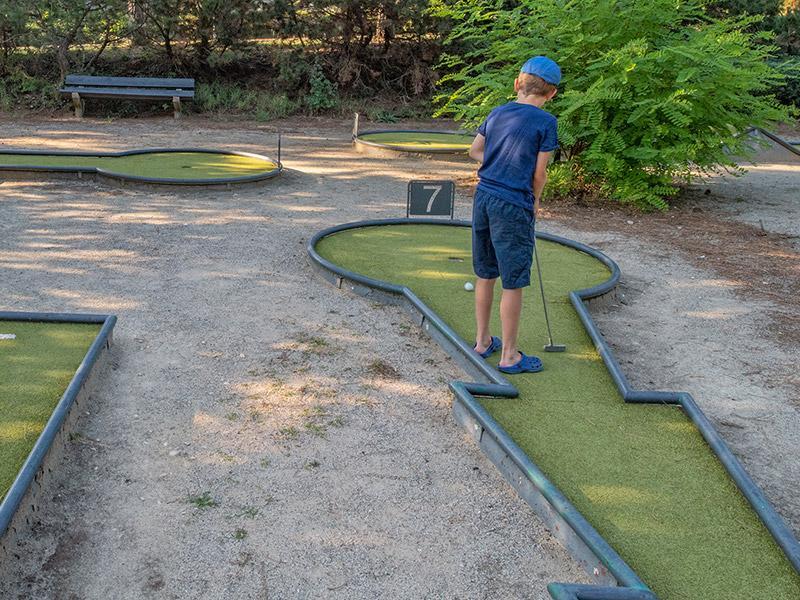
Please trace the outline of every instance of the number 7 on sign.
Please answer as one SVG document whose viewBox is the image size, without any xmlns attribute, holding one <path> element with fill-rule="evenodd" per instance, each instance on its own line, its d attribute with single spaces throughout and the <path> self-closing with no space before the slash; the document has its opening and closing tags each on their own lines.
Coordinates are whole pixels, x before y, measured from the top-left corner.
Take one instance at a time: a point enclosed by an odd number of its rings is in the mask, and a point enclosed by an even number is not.
<svg viewBox="0 0 800 600">
<path fill-rule="evenodd" d="M 454 182 L 446 180 L 411 180 L 408 185 L 408 192 L 406 208 L 406 217 L 415 216 L 423 216 L 427 217 L 438 216 L 448 216 L 453 217 L 453 206 L 455 187 Z"/>
<path fill-rule="evenodd" d="M 427 185 L 423 186 L 423 190 L 434 190 L 429 200 L 427 207 L 427 212 L 430 213 L 436 198 L 442 189 L 442 185 Z"/>
</svg>

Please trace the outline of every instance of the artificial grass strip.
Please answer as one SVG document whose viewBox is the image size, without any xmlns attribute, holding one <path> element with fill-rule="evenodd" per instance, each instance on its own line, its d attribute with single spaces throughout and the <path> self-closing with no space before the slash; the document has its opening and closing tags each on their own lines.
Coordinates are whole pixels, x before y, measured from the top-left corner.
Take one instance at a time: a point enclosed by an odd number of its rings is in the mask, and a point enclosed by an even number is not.
<svg viewBox="0 0 800 600">
<path fill-rule="evenodd" d="M 34 155 L 0 153 L 0 166 L 77 167 L 99 168 L 105 172 L 122 175 L 166 179 L 232 179 L 257 175 L 273 171 L 279 166 L 275 162 L 256 157 L 221 153 L 189 152 L 149 152 L 124 156 L 78 156 L 38 154 Z"/>
<path fill-rule="evenodd" d="M 16 340 L 0 340 L 0 499 L 4 497 L 58 402 L 100 330 L 100 325 L 63 323 L 36 323 L 0 320 L 0 333 L 16 334 Z"/>
<path fill-rule="evenodd" d="M 537 286 L 526 289 L 520 348 L 542 356 L 546 370 L 538 374 L 509 377 L 521 392 L 518 399 L 481 399 L 487 410 L 661 599 L 792 600 L 800 599 L 800 578 L 689 419 L 677 407 L 625 404 L 568 299 L 569 291 L 593 286 L 609 278 L 607 267 L 590 256 L 556 243 L 538 242 L 556 342 L 568 344 L 564 354 L 541 354 L 547 335 Z M 320 255 L 347 269 L 377 279 L 408 286 L 466 340 L 474 339 L 473 294 L 463 290 L 464 282 L 473 280 L 469 228 L 417 224 L 373 227 L 344 231 L 322 239 L 317 248 Z M 495 310 L 493 332 L 501 331 Z"/>
<path fill-rule="evenodd" d="M 390 131 L 386 132 L 369 133 L 357 136 L 363 141 L 375 143 L 392 148 L 404 148 L 421 151 L 430 150 L 449 150 L 455 152 L 468 151 L 474 139 L 473 135 L 467 134 L 447 133 Z"/>
</svg>

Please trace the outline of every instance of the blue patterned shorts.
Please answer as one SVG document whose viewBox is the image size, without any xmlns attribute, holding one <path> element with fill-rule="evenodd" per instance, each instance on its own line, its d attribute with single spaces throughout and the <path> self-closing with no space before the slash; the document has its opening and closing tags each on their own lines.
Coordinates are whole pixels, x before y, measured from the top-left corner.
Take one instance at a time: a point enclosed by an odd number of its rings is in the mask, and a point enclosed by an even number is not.
<svg viewBox="0 0 800 600">
<path fill-rule="evenodd" d="M 533 257 L 535 222 L 532 209 L 527 209 L 495 197 L 482 190 L 477 190 L 474 197 L 472 234 L 473 268 L 478 278 L 489 279 L 500 277 L 504 289 L 517 289 L 530 285 L 530 275 Z"/>
</svg>

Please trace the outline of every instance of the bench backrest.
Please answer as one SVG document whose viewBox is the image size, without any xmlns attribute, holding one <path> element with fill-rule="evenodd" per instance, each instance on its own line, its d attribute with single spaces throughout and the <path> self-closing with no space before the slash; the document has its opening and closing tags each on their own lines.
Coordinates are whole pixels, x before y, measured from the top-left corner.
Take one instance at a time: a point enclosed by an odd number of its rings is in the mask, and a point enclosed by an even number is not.
<svg viewBox="0 0 800 600">
<path fill-rule="evenodd" d="M 68 75 L 65 80 L 65 85 L 70 86 L 84 86 L 96 88 L 101 87 L 118 88 L 151 88 L 181 90 L 195 90 L 195 83 L 194 79 L 188 78 L 160 78 L 138 77 L 108 77 L 98 76 Z"/>
</svg>

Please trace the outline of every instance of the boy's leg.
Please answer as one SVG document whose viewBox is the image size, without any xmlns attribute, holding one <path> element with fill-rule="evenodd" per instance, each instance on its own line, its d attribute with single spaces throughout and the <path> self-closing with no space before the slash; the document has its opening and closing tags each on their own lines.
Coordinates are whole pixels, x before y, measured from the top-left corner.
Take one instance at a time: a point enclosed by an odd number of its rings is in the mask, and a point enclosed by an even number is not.
<svg viewBox="0 0 800 600">
<path fill-rule="evenodd" d="M 515 364 L 519 361 L 521 357 L 517 348 L 517 343 L 522 304 L 522 288 L 517 289 L 503 289 L 500 307 L 500 312 L 503 344 L 501 358 L 499 364 L 501 366 L 510 366 Z"/>
<path fill-rule="evenodd" d="M 494 284 L 499 275 L 497 260 L 491 237 L 489 218 L 486 209 L 486 195 L 480 190 L 476 190 L 473 207 L 472 248 L 473 269 L 477 277 L 475 295 L 476 339 L 475 349 L 480 353 L 486 351 L 492 341 L 489 327 L 492 305 Z"/>
<path fill-rule="evenodd" d="M 475 348 L 478 353 L 485 352 L 491 344 L 492 340 L 489 326 L 493 301 L 496 278 L 490 279 L 477 278 L 475 292 L 476 341 Z"/>
<path fill-rule="evenodd" d="M 503 288 L 500 310 L 503 346 L 499 365 L 503 367 L 511 366 L 520 361 L 521 357 L 517 344 L 523 297 L 523 289 L 530 284 L 530 273 L 532 265 L 533 251 L 534 219 L 532 210 L 498 200 L 490 208 L 493 245 L 496 252 Z"/>
</svg>

